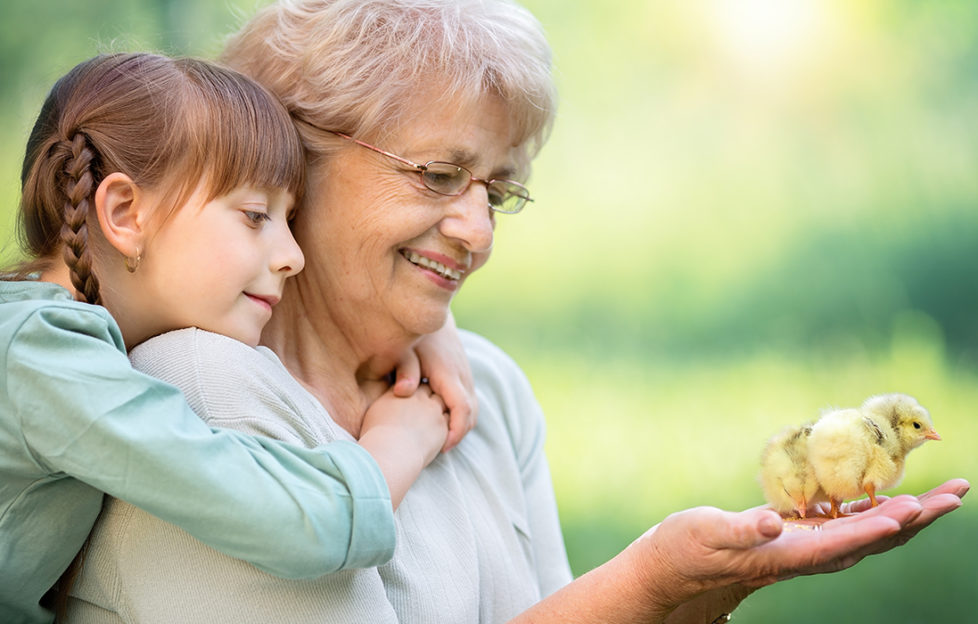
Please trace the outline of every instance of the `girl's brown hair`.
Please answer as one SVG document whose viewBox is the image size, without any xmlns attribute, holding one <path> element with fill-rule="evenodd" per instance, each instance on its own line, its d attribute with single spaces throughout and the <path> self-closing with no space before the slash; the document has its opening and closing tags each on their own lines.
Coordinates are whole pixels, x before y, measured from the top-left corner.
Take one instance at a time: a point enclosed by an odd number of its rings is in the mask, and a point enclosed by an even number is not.
<svg viewBox="0 0 978 624">
<path fill-rule="evenodd" d="M 287 189 L 298 200 L 303 187 L 304 157 L 296 130 L 283 106 L 268 91 L 242 74 L 202 60 L 139 53 L 102 55 L 78 64 L 55 84 L 44 103 L 28 142 L 22 172 L 22 193 L 18 222 L 19 243 L 27 259 L 12 271 L 14 279 L 23 279 L 49 268 L 60 249 L 79 299 L 92 303 L 100 302 L 98 279 L 93 271 L 88 227 L 96 221 L 90 212 L 96 188 L 109 173 L 122 172 L 145 189 L 172 188 L 162 209 L 164 216 L 188 200 L 200 183 L 207 183 L 207 202 L 243 185 Z"/>
</svg>

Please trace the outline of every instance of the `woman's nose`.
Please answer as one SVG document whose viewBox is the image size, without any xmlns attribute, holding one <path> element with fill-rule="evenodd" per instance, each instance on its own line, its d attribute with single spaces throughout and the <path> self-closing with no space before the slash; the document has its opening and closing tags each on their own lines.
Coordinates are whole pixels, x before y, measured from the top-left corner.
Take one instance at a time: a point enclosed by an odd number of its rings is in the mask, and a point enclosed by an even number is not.
<svg viewBox="0 0 978 624">
<path fill-rule="evenodd" d="M 452 199 L 448 212 L 440 224 L 441 233 L 446 236 L 461 241 L 468 251 L 474 253 L 482 253 L 490 251 L 493 245 L 494 219 L 494 214 L 489 205 L 488 194 L 485 185 L 475 182 L 462 194 Z"/>
<path fill-rule="evenodd" d="M 279 273 L 284 273 L 286 277 L 291 277 L 299 273 L 304 267 L 304 255 L 298 244 L 295 240 L 289 227 L 286 225 L 276 238 L 275 245 L 275 253 L 272 254 L 272 271 Z"/>
</svg>

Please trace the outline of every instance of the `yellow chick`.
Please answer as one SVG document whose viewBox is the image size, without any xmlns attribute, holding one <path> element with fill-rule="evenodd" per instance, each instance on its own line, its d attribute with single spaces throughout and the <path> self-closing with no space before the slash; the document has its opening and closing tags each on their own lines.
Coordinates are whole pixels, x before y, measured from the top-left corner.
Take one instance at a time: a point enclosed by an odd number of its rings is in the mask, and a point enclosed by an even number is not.
<svg viewBox="0 0 978 624">
<path fill-rule="evenodd" d="M 838 517 L 841 501 L 860 496 L 864 491 L 869 497 L 873 506 L 878 505 L 875 492 L 896 486 L 902 478 L 907 454 L 928 440 L 941 440 L 934 428 L 929 413 L 912 397 L 900 393 L 869 397 L 860 408 L 834 410 L 823 415 L 812 427 L 808 440 L 808 454 L 817 480 L 831 503 L 831 517 Z"/>
<path fill-rule="evenodd" d="M 811 422 L 797 427 L 787 427 L 770 439 L 762 452 L 759 478 L 765 498 L 769 505 L 784 516 L 795 514 L 801 518 L 805 518 L 809 509 L 817 503 L 828 500 L 818 483 L 814 470 L 808 456 L 808 439 L 812 430 Z"/>
</svg>

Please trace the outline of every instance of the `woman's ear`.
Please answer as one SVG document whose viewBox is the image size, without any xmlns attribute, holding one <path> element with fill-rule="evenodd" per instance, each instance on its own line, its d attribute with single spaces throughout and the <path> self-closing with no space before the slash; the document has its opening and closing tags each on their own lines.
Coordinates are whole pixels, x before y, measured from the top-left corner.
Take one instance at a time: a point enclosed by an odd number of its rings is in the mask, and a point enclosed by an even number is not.
<svg viewBox="0 0 978 624">
<path fill-rule="evenodd" d="M 99 224 L 104 237 L 110 244 L 127 258 L 139 256 L 143 250 L 149 213 L 139 186 L 128 176 L 117 171 L 105 177 L 95 191 L 95 208 Z"/>
</svg>

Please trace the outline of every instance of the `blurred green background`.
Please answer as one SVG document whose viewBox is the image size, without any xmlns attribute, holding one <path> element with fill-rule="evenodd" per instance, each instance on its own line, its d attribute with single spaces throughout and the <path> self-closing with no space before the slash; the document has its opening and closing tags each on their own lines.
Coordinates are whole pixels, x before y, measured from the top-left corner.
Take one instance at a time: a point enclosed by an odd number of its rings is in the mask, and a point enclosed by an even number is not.
<svg viewBox="0 0 978 624">
<path fill-rule="evenodd" d="M 919 493 L 953 476 L 978 481 L 978 329 L 974 325 L 978 286 L 978 4 L 970 0 L 621 0 L 617 1 L 525 0 L 546 28 L 555 52 L 561 107 L 553 136 L 536 162 L 530 185 L 537 200 L 520 216 L 500 219 L 494 260 L 467 284 L 454 306 L 460 324 L 493 338 L 523 365 L 549 418 L 548 448 L 571 562 L 578 575 L 611 556 L 670 512 L 700 504 L 740 509 L 762 503 L 755 473 L 764 439 L 783 426 L 814 417 L 825 406 L 855 406 L 870 394 L 897 391 L 913 394 L 930 409 L 943 439 L 913 452 L 900 492 Z M 173 0 L 7 0 L 0 23 L 0 237 L 9 260 L 23 143 L 48 87 L 73 64 L 98 52 L 141 49 L 214 56 L 225 34 L 262 2 Z M 841 573 L 780 583 L 749 598 L 737 613 L 743 621 L 971 622 L 978 593 L 978 506 L 967 500 L 965 506 L 900 549 Z"/>
</svg>

